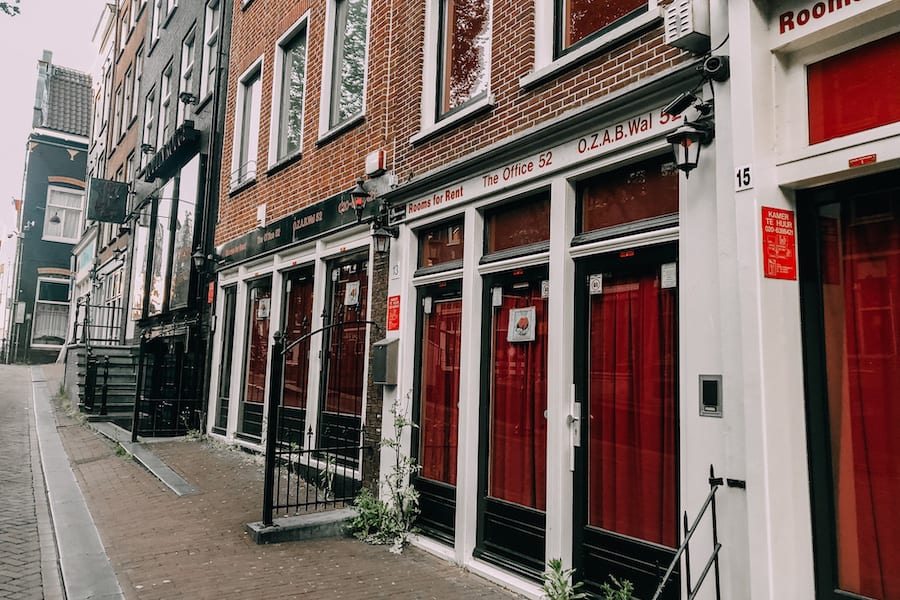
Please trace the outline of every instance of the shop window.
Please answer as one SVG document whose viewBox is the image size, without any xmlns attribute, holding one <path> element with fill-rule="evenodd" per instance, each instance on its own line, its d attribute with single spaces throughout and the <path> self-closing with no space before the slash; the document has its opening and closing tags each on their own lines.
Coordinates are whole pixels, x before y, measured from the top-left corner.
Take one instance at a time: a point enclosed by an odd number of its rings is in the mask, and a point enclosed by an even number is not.
<svg viewBox="0 0 900 600">
<path fill-rule="evenodd" d="M 300 152 L 302 140 L 303 124 L 303 112 L 305 95 L 307 47 L 307 35 L 305 20 L 278 45 L 276 63 L 276 68 L 281 77 L 276 83 L 274 112 L 277 116 L 277 127 L 272 127 L 275 138 L 275 160 L 279 161 Z"/>
<path fill-rule="evenodd" d="M 192 269 L 192 254 L 195 224 L 195 213 L 198 200 L 200 155 L 196 155 L 191 161 L 182 168 L 178 176 L 178 192 L 177 205 L 174 212 L 175 220 L 172 225 L 173 247 L 169 301 L 169 309 L 182 308 L 189 304 L 190 285 Z"/>
<path fill-rule="evenodd" d="M 900 86 L 896 85 L 900 78 L 900 33 L 898 33 L 807 66 L 809 127 L 809 143 L 814 144 L 900 121 Z M 886 84 L 892 81 L 896 84 Z"/>
<path fill-rule="evenodd" d="M 418 241 L 419 249 L 418 268 L 424 268 L 441 266 L 454 267 L 463 260 L 463 223 L 461 219 L 426 228 L 418 232 Z"/>
<path fill-rule="evenodd" d="M 145 278 L 147 267 L 147 262 L 151 215 L 151 209 L 149 205 L 145 205 L 139 212 L 134 226 L 133 259 L 131 287 L 132 292 L 131 303 L 131 320 L 136 321 L 142 318 L 144 313 L 145 289 Z"/>
<path fill-rule="evenodd" d="M 577 230 L 581 233 L 595 231 L 631 223 L 642 222 L 650 226 L 650 219 L 678 214 L 678 171 L 669 156 L 652 158 L 578 182 L 575 193 L 579 201 Z"/>
<path fill-rule="evenodd" d="M 335 0 L 334 7 L 331 41 L 330 87 L 327 94 L 323 94 L 323 101 L 327 101 L 326 110 L 322 113 L 327 116 L 327 122 L 323 132 L 333 129 L 362 115 L 364 110 L 364 94 L 367 42 L 368 12 L 368 0 Z"/>
<path fill-rule="evenodd" d="M 548 242 L 550 238 L 550 198 L 548 193 L 542 192 L 531 196 L 517 199 L 485 212 L 486 234 L 486 250 L 488 254 L 516 248 L 526 247 L 543 242 Z"/>
<path fill-rule="evenodd" d="M 489 0 L 441 0 L 440 5 L 440 41 L 441 53 L 438 118 L 486 94 L 489 86 L 491 46 L 491 6 Z"/>
<path fill-rule="evenodd" d="M 232 162 L 231 187 L 233 189 L 256 178 L 260 116 L 261 76 L 262 66 L 261 61 L 255 63 L 239 80 L 235 121 L 234 144 Z"/>
<path fill-rule="evenodd" d="M 44 278 L 39 278 L 36 297 L 31 342 L 31 346 L 61 346 L 66 340 L 68 328 L 69 304 L 68 306 L 69 284 L 68 280 Z"/>
<path fill-rule="evenodd" d="M 215 84 L 218 61 L 220 8 L 220 0 L 212 0 L 206 3 L 204 25 L 204 43 L 202 59 L 202 70 L 200 76 L 200 94 L 201 100 L 211 93 Z"/>
<path fill-rule="evenodd" d="M 647 0 L 556 0 L 556 21 L 558 25 L 558 40 L 557 44 L 558 52 L 564 52 L 571 47 L 591 38 L 623 20 L 646 11 L 647 7 Z"/>
<path fill-rule="evenodd" d="M 79 191 L 65 189 L 51 186 L 48 190 L 43 229 L 43 240 L 74 244 L 79 240 L 81 233 L 83 193 Z"/>
<path fill-rule="evenodd" d="M 262 283 L 251 288 L 248 306 L 249 311 L 248 318 L 246 385 L 244 395 L 244 402 L 249 403 L 262 404 L 266 401 L 265 390 L 265 384 L 269 346 L 269 335 L 271 311 L 271 282 L 267 280 Z"/>
<path fill-rule="evenodd" d="M 150 273 L 150 284 L 148 292 L 148 316 L 160 314 L 164 309 L 164 302 L 167 298 L 167 285 L 171 262 L 171 231 L 170 226 L 173 209 L 173 201 L 175 190 L 175 180 L 171 178 L 160 191 L 160 196 L 157 201 L 156 219 L 152 243 Z"/>
<path fill-rule="evenodd" d="M 232 366 L 234 351 L 234 337 L 237 289 L 235 285 L 223 289 L 223 325 L 221 355 L 219 366 L 218 401 L 216 412 L 215 427 L 224 431 L 227 427 L 230 398 Z"/>
</svg>

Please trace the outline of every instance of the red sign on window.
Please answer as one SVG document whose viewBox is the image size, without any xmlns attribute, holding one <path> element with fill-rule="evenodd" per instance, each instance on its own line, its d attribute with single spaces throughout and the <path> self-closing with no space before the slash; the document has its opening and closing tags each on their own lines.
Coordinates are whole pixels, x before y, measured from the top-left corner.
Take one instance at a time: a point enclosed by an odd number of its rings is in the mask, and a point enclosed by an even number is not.
<svg viewBox="0 0 900 600">
<path fill-rule="evenodd" d="M 399 330 L 400 322 L 400 296 L 398 295 L 388 297 L 387 312 L 387 330 L 392 331 Z"/>
<path fill-rule="evenodd" d="M 765 277 L 778 279 L 797 280 L 797 265 L 795 243 L 795 220 L 793 211 L 762 206 L 762 236 L 763 266 Z"/>
</svg>

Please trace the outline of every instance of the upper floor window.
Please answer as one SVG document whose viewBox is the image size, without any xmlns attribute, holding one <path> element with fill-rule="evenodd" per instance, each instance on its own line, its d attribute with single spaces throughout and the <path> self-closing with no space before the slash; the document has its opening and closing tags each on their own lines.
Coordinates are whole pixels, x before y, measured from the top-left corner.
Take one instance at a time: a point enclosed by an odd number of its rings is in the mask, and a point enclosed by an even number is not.
<svg viewBox="0 0 900 600">
<path fill-rule="evenodd" d="M 134 27 L 138 18 L 138 14 L 143 5 L 143 0 L 130 0 L 129 18 L 129 22 L 130 28 Z"/>
<path fill-rule="evenodd" d="M 182 46 L 181 61 L 181 77 L 179 93 L 179 99 L 182 92 L 193 95 L 196 93 L 195 86 L 195 73 L 194 69 L 195 59 L 195 33 L 192 28 L 188 35 L 186 36 Z M 178 116 L 177 121 L 178 125 L 182 124 L 187 117 L 187 108 L 190 104 L 183 102 L 178 102 Z"/>
<path fill-rule="evenodd" d="M 119 50 L 124 49 L 128 38 L 131 27 L 131 21 L 129 8 L 126 4 L 122 10 L 123 12 L 120 23 L 119 46 Z"/>
<path fill-rule="evenodd" d="M 575 45 L 609 28 L 614 24 L 627 17 L 635 16 L 647 9 L 647 0 L 556 0 L 557 6 L 556 22 L 559 28 L 557 35 L 557 52 L 561 53 Z"/>
<path fill-rule="evenodd" d="M 516 199 L 485 211 L 485 250 L 488 254 L 550 241 L 550 198 L 548 192 L 539 192 L 529 196 Z"/>
<path fill-rule="evenodd" d="M 120 83 L 116 90 L 114 102 L 113 131 L 113 143 L 117 142 L 124 130 L 122 126 L 122 117 L 124 105 L 123 100 L 123 87 Z"/>
<path fill-rule="evenodd" d="M 135 113 L 135 105 L 133 100 L 134 86 L 134 67 L 130 64 L 126 71 L 123 86 L 123 94 L 124 92 L 122 111 L 122 133 L 126 132 Z"/>
<path fill-rule="evenodd" d="M 167 4 L 166 0 L 154 0 L 152 24 L 151 25 L 151 46 L 159 37 L 160 31 Z"/>
<path fill-rule="evenodd" d="M 141 45 L 135 55 L 134 72 L 132 98 L 131 117 L 134 118 L 138 116 L 138 107 L 141 78 L 142 78 L 143 60 L 142 56 L 143 50 L 143 45 Z"/>
<path fill-rule="evenodd" d="M 273 133 L 277 136 L 275 142 L 275 156 L 277 160 L 290 156 L 300 151 L 302 139 L 302 125 L 305 88 L 307 48 L 307 34 L 305 22 L 287 36 L 285 40 L 279 44 L 276 61 L 276 68 L 281 77 L 275 82 L 276 88 L 273 98 L 275 103 L 274 112 L 277 116 L 277 128 L 273 128 Z"/>
<path fill-rule="evenodd" d="M 368 13 L 368 0 L 336 0 L 334 16 L 332 60 L 330 78 L 330 88 L 327 129 L 333 128 L 362 114 L 364 109 L 364 98 Z"/>
<path fill-rule="evenodd" d="M 202 61 L 202 70 L 200 76 L 200 84 L 199 93 L 201 98 L 205 98 L 215 84 L 215 77 L 218 59 L 220 7 L 220 0 L 212 0 L 207 3 L 205 11 L 204 34 L 204 43 Z"/>
<path fill-rule="evenodd" d="M 484 95 L 488 89 L 490 69 L 491 24 L 491 10 L 489 0 L 440 0 L 440 36 L 441 56 L 439 89 L 440 103 L 437 117 L 452 111 L 473 99 Z"/>
<path fill-rule="evenodd" d="M 153 147 L 154 139 L 156 108 L 156 89 L 151 89 L 146 98 L 145 103 L 143 134 L 143 145 Z M 150 152 L 142 150 L 141 166 L 146 166 Z"/>
<path fill-rule="evenodd" d="M 160 90 L 159 103 L 159 118 L 157 126 L 156 149 L 160 149 L 167 141 L 171 133 L 171 123 L 170 118 L 172 99 L 172 90 L 173 66 L 170 62 L 163 71 Z"/>
<path fill-rule="evenodd" d="M 65 342 L 68 329 L 68 314 L 69 280 L 60 278 L 38 277 L 35 301 L 34 317 L 31 341 L 32 346 L 62 346 Z"/>
<path fill-rule="evenodd" d="M 260 113 L 261 79 L 262 65 L 261 60 L 256 63 L 240 78 L 237 97 L 232 165 L 231 187 L 233 188 L 245 182 L 255 179 L 258 154 L 258 146 Z"/>
<path fill-rule="evenodd" d="M 79 240 L 81 232 L 81 221 L 83 197 L 83 193 L 79 191 L 49 186 L 48 191 L 43 232 L 43 240 L 61 242 L 74 244 Z"/>
</svg>

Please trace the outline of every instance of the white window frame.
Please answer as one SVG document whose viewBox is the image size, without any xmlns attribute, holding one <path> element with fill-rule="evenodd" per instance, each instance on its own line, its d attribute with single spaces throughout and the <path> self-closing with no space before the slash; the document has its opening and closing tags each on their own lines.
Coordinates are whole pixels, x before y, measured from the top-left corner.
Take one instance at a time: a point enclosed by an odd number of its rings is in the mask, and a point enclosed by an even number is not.
<svg viewBox="0 0 900 600">
<path fill-rule="evenodd" d="M 172 100 L 172 84 L 174 69 L 174 64 L 170 61 L 163 70 L 160 86 L 159 109 L 159 115 L 157 125 L 157 131 L 155 147 L 157 151 L 165 144 L 171 134 L 169 130 L 171 123 L 170 117 Z"/>
<path fill-rule="evenodd" d="M 368 70 L 368 53 L 370 44 L 371 2 L 366 0 L 367 4 L 366 33 L 366 48 L 363 61 L 362 104 L 359 113 L 351 116 L 340 122 L 332 123 L 331 118 L 336 84 L 334 76 L 335 72 L 334 57 L 336 48 L 338 3 L 348 0 L 329 0 L 325 28 L 326 34 L 323 46 L 323 57 L 322 61 L 323 69 L 322 88 L 320 96 L 319 139 L 330 137 L 349 127 L 353 126 L 363 118 L 366 112 Z"/>
<path fill-rule="evenodd" d="M 123 134 L 128 130 L 134 115 L 134 104 L 133 100 L 134 86 L 134 65 L 129 65 L 126 71 L 123 83 L 123 91 L 122 122 L 121 130 Z"/>
<path fill-rule="evenodd" d="M 143 65 L 143 57 L 142 55 L 144 47 L 141 45 L 135 55 L 134 67 L 133 74 L 134 72 L 132 97 L 131 118 L 133 119 L 138 116 L 139 107 L 138 105 L 140 97 L 140 86 L 142 77 Z"/>
<path fill-rule="evenodd" d="M 124 132 L 122 125 L 122 116 L 124 107 L 123 102 L 123 84 L 120 84 L 115 91 L 113 105 L 112 140 L 113 145 L 117 144 Z"/>
<path fill-rule="evenodd" d="M 151 47 L 159 38 L 162 25 L 162 18 L 161 14 L 166 4 L 166 0 L 153 0 L 153 11 L 151 27 Z"/>
<path fill-rule="evenodd" d="M 35 291 L 34 313 L 31 326 L 32 329 L 30 339 L 35 339 L 34 329 L 38 321 L 38 305 L 44 305 L 61 306 L 66 307 L 65 313 L 66 317 L 65 323 L 65 327 L 62 332 L 63 343 L 57 344 L 30 343 L 32 348 L 60 348 L 65 345 L 65 341 L 68 337 L 69 329 L 68 317 L 70 301 L 62 302 L 58 301 L 40 300 L 40 290 L 42 281 L 57 284 L 66 284 L 68 288 L 68 297 L 71 297 L 72 289 L 71 280 L 67 278 L 39 275 L 37 279 Z"/>
<path fill-rule="evenodd" d="M 153 146 L 155 138 L 156 100 L 156 90 L 154 86 L 148 93 L 145 99 L 144 121 L 142 137 L 143 143 Z M 149 159 L 149 154 L 141 151 L 141 158 L 140 163 L 142 167 L 146 165 Z"/>
<path fill-rule="evenodd" d="M 235 107 L 230 189 L 234 190 L 250 182 L 255 181 L 260 160 L 259 153 L 259 136 L 263 65 L 263 57 L 259 57 L 239 76 Z M 251 104 L 247 106 L 246 93 L 253 88 L 256 93 L 251 96 Z M 250 117 L 245 119 L 247 109 Z"/>
<path fill-rule="evenodd" d="M 199 94 L 201 102 L 211 93 L 215 84 L 215 74 L 218 64 L 218 55 L 220 39 L 219 30 L 220 10 L 222 10 L 222 0 L 210 0 L 206 3 L 204 20 L 203 51 L 200 79 Z"/>
<path fill-rule="evenodd" d="M 276 42 L 271 110 L 272 124 L 270 128 L 269 155 L 269 168 L 302 152 L 303 132 L 302 126 L 300 133 L 300 140 L 297 150 L 281 155 L 280 148 L 282 136 L 283 107 L 283 86 L 286 50 L 286 45 L 292 43 L 300 34 L 306 38 L 305 46 L 304 73 L 304 96 L 301 111 L 301 124 L 306 110 L 308 95 L 307 91 L 309 47 L 308 24 L 308 11 L 293 24 Z"/>
<path fill-rule="evenodd" d="M 183 40 L 181 54 L 181 70 L 178 93 L 175 97 L 178 99 L 177 106 L 177 114 L 176 127 L 182 125 L 187 117 L 189 105 L 180 101 L 180 96 L 181 92 L 185 92 L 196 95 L 194 82 L 195 68 L 196 30 L 192 27 Z"/>
<path fill-rule="evenodd" d="M 125 48 L 131 29 L 130 21 L 132 20 L 130 13 L 130 6 L 126 3 L 123 9 L 129 13 L 122 16 L 119 25 L 119 33 L 120 37 L 119 42 L 119 50 L 121 51 Z"/>
<path fill-rule="evenodd" d="M 77 243 L 81 237 L 84 212 L 84 192 L 80 190 L 58 186 L 50 185 L 47 189 L 44 224 L 42 230 L 42 240 L 72 244 Z M 47 233 L 49 221 L 58 212 L 51 203 L 51 198 L 54 193 L 63 193 L 69 195 L 77 195 L 81 197 L 80 204 L 78 210 L 78 222 L 75 228 L 75 234 L 71 237 L 66 237 L 63 235 L 55 236 Z M 66 210 L 74 210 L 74 207 L 63 206 L 62 208 Z M 63 213 L 62 218 L 66 219 L 66 213 Z"/>
<path fill-rule="evenodd" d="M 465 104 L 457 109 L 443 115 L 438 119 L 439 100 L 438 95 L 439 85 L 438 80 L 441 75 L 444 55 L 441 45 L 441 3 L 446 0 L 428 0 L 426 4 L 424 57 L 423 70 L 423 89 L 420 120 L 420 131 L 410 138 L 410 143 L 414 144 L 419 143 L 474 116 L 492 108 L 497 102 L 491 90 L 491 62 L 493 51 L 493 29 L 494 19 L 493 10 L 494 0 L 490 1 L 491 35 L 492 40 L 487 57 L 488 71 L 487 76 L 488 86 L 484 95 Z"/>
<path fill-rule="evenodd" d="M 635 18 L 624 20 L 595 38 L 576 47 L 554 58 L 556 33 L 556 0 L 545 0 L 540 2 L 535 2 L 535 48 L 534 67 L 532 72 L 520 78 L 520 87 L 525 88 L 533 87 L 557 76 L 562 72 L 573 67 L 588 57 L 620 41 L 625 37 L 661 18 L 662 10 L 657 0 L 647 0 L 647 11 Z"/>
</svg>

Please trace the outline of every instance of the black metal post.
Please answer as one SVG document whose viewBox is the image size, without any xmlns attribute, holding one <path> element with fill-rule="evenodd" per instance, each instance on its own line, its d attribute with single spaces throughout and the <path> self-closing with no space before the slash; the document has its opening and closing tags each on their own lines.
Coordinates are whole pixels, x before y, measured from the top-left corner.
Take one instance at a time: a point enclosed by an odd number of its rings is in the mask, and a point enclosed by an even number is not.
<svg viewBox="0 0 900 600">
<path fill-rule="evenodd" d="M 109 370 L 109 357 L 107 354 L 104 358 L 104 362 L 103 385 L 101 399 L 100 415 L 107 415 L 108 386 Z"/>
<path fill-rule="evenodd" d="M 719 546 L 717 527 L 717 512 L 715 495 L 712 496 L 711 503 L 712 534 L 714 551 L 714 577 L 717 600 L 721 599 L 721 594 L 718 553 Z M 712 464 L 710 466 L 710 475 L 709 482 L 711 490 L 713 490 L 722 483 L 721 478 L 716 478 L 714 474 L 714 468 Z"/>
<path fill-rule="evenodd" d="M 88 348 L 85 368 L 84 391 L 84 406 L 87 411 L 93 412 L 95 401 L 96 378 L 97 370 L 97 359 Z"/>
<path fill-rule="evenodd" d="M 139 344 L 138 363 L 138 370 L 136 380 L 133 408 L 132 423 L 132 431 L 131 440 L 133 443 L 138 442 L 140 418 L 140 401 L 142 397 L 142 393 L 144 364 L 146 337 L 141 335 Z"/>
<path fill-rule="evenodd" d="M 265 526 L 271 526 L 273 522 L 274 493 L 278 423 L 278 413 L 283 385 L 284 343 L 285 335 L 280 332 L 275 332 L 273 345 L 270 353 L 271 365 L 267 412 L 265 465 L 263 511 L 262 521 Z"/>
</svg>

